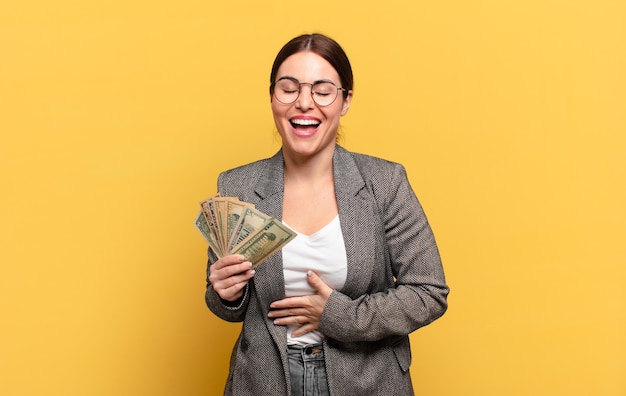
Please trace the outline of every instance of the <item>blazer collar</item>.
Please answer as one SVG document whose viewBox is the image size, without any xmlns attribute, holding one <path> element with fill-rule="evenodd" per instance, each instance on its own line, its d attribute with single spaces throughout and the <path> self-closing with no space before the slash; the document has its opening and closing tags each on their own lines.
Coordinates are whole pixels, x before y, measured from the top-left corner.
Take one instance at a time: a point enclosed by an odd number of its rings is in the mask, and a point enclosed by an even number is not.
<svg viewBox="0 0 626 396">
<path fill-rule="evenodd" d="M 356 196 L 365 186 L 365 182 L 362 177 L 361 173 L 354 160 L 352 153 L 338 145 L 334 153 L 333 160 L 333 169 L 335 181 L 335 185 L 336 193 L 338 197 L 342 195 L 350 197 Z"/>
</svg>

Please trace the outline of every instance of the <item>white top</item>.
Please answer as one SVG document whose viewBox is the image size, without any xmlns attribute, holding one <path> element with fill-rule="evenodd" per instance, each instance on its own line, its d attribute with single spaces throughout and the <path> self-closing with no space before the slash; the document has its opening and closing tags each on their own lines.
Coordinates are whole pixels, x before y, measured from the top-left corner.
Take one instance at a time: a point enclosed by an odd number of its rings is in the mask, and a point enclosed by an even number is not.
<svg viewBox="0 0 626 396">
<path fill-rule="evenodd" d="M 338 214 L 331 222 L 315 233 L 309 236 L 298 233 L 296 237 L 282 249 L 286 297 L 314 294 L 315 290 L 308 284 L 306 273 L 311 270 L 317 273 L 325 283 L 334 289 L 340 289 L 344 286 L 347 275 L 347 258 L 343 237 Z M 293 339 L 291 333 L 300 325 L 288 325 L 287 330 L 287 340 L 290 345 L 296 344 L 305 345 L 322 342 L 323 336 L 318 330 Z"/>
</svg>

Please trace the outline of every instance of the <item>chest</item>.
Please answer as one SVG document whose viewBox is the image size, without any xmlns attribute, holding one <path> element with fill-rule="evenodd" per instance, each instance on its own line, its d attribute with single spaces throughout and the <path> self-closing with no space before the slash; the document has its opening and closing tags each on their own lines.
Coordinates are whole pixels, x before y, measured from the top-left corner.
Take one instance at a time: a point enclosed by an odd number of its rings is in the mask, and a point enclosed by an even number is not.
<svg viewBox="0 0 626 396">
<path fill-rule="evenodd" d="M 291 187 L 285 186 L 282 211 L 282 218 L 287 223 L 295 230 L 304 235 L 311 235 L 320 230 L 329 223 L 338 213 L 338 206 L 335 194 L 335 189 L 333 183 L 328 183 L 317 187 L 309 186 Z"/>
</svg>

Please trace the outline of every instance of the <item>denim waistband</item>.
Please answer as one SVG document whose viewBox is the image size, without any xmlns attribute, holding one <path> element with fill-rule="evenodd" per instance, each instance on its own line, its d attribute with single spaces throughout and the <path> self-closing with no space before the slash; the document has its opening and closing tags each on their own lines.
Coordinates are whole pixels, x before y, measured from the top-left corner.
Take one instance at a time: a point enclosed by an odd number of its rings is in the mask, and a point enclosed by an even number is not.
<svg viewBox="0 0 626 396">
<path fill-rule="evenodd" d="M 289 345 L 288 350 L 289 352 L 307 355 L 316 355 L 323 354 L 323 346 L 320 342 L 319 344 L 299 345 Z"/>
</svg>

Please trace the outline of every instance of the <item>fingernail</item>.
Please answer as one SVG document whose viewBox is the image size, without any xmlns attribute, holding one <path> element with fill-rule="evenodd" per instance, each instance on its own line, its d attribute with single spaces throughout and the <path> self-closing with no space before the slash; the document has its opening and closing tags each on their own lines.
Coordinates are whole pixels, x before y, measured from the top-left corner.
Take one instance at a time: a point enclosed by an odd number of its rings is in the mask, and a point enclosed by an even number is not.
<svg viewBox="0 0 626 396">
<path fill-rule="evenodd" d="M 311 277 L 312 275 L 312 271 L 308 270 L 306 275 L 308 276 L 306 277 Z"/>
<path fill-rule="evenodd" d="M 256 272 L 255 270 L 252 270 L 251 273 L 252 276 L 254 276 Z"/>
</svg>

